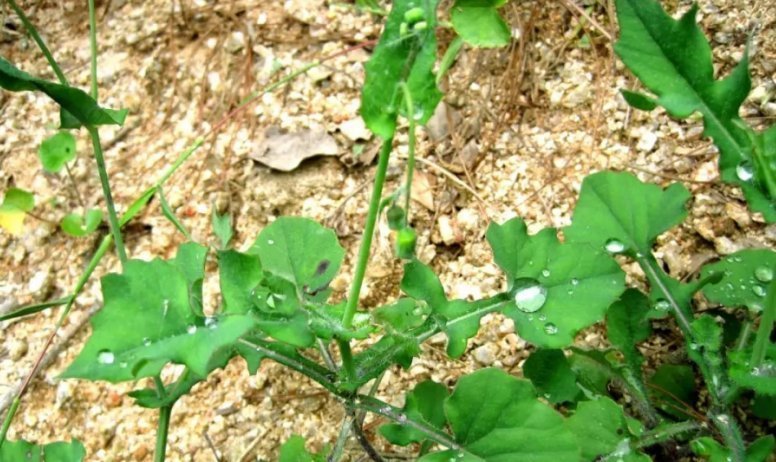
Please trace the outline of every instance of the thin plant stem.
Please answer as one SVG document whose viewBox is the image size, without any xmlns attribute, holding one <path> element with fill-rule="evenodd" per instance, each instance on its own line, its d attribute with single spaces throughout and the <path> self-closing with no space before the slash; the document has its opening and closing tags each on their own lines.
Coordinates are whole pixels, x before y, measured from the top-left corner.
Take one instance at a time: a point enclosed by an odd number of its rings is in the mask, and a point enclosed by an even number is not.
<svg viewBox="0 0 776 462">
<path fill-rule="evenodd" d="M 82 196 L 78 188 L 70 167 L 68 164 L 65 164 L 66 171 L 68 178 L 77 200 L 79 204 L 82 208 L 85 213 L 86 211 L 86 206 Z"/>
<path fill-rule="evenodd" d="M 25 28 L 36 43 L 48 62 L 60 83 L 64 85 L 69 85 L 66 77 L 50 51 L 32 23 L 29 20 L 20 7 L 16 4 L 15 0 L 5 0 L 11 7 L 20 19 Z"/>
<path fill-rule="evenodd" d="M 384 462 L 384 460 L 369 441 L 363 430 L 363 427 L 359 421 L 355 416 L 355 412 L 352 408 L 348 410 L 348 412 L 352 418 L 351 423 L 352 432 L 356 437 L 357 440 L 368 456 L 373 462 Z"/>
<path fill-rule="evenodd" d="M 98 129 L 91 126 L 87 128 L 92 141 L 96 163 L 103 191 L 103 195 L 106 201 L 108 213 L 108 220 L 118 256 L 122 264 L 122 268 L 126 264 L 127 256 L 116 211 L 114 203 L 102 149 L 100 141 Z"/>
<path fill-rule="evenodd" d="M 339 462 L 343 455 L 345 446 L 350 434 L 351 426 L 356 419 L 347 414 L 340 429 L 340 432 L 333 448 L 330 454 L 327 458 L 327 462 Z"/>
<path fill-rule="evenodd" d="M 165 462 L 165 456 L 167 441 L 170 420 L 173 404 L 172 404 L 159 408 L 159 417 L 157 431 L 156 447 L 154 457 L 154 462 Z"/>
<path fill-rule="evenodd" d="M 98 46 L 97 48 L 97 33 L 96 18 L 94 0 L 88 0 L 90 35 L 89 34 L 90 41 L 91 63 L 90 61 L 91 73 L 91 96 L 96 102 L 98 99 L 97 65 Z"/>
<path fill-rule="evenodd" d="M 760 323 L 755 338 L 750 364 L 751 368 L 759 368 L 765 359 L 768 344 L 774 321 L 776 320 L 776 279 L 770 283 L 764 309 L 760 319 Z"/>
<path fill-rule="evenodd" d="M 384 139 L 380 153 L 367 217 L 358 255 L 358 259 L 350 289 L 343 318 L 343 324 L 345 328 L 350 328 L 357 309 L 361 290 L 370 254 L 374 231 L 378 216 L 380 203 L 392 146 L 393 138 Z M 355 374 L 351 351 L 349 342 L 342 340 L 338 341 L 341 352 L 343 366 L 348 376 L 352 378 Z"/>
<path fill-rule="evenodd" d="M 404 97 L 408 123 L 408 154 L 406 171 L 405 194 L 405 223 L 409 226 L 410 218 L 410 213 L 411 191 L 415 166 L 416 129 L 416 125 L 414 115 L 415 111 L 411 93 L 409 88 L 405 81 L 400 84 Z"/>
</svg>

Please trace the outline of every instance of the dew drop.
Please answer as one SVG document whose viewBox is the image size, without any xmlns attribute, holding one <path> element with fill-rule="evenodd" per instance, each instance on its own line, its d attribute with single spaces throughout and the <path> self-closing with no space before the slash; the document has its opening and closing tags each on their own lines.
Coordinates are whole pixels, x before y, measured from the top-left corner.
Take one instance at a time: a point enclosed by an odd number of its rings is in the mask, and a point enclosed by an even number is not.
<svg viewBox="0 0 776 462">
<path fill-rule="evenodd" d="M 107 350 L 101 350 L 98 354 L 97 359 L 100 364 L 104 364 L 108 365 L 113 364 L 115 360 L 115 356 L 111 351 Z"/>
<path fill-rule="evenodd" d="M 163 313 L 163 317 L 166 317 L 168 313 L 170 304 L 170 302 L 168 299 L 164 299 L 162 305 Z"/>
<path fill-rule="evenodd" d="M 192 324 L 187 327 L 187 333 L 190 334 L 195 334 L 197 330 L 197 326 Z"/>
<path fill-rule="evenodd" d="M 214 317 L 206 317 L 204 321 L 204 325 L 210 329 L 215 329 L 217 326 L 217 319 Z"/>
<path fill-rule="evenodd" d="M 274 240 L 270 239 L 268 241 L 267 239 L 267 244 L 270 245 L 274 245 L 275 241 L 274 243 Z"/>
<path fill-rule="evenodd" d="M 120 362 L 119 365 L 120 368 L 127 368 L 128 364 L 127 362 Z"/>
<path fill-rule="evenodd" d="M 658 311 L 668 311 L 670 308 L 670 304 L 667 300 L 661 299 L 654 304 L 654 309 Z"/>
<path fill-rule="evenodd" d="M 413 115 L 413 117 L 415 121 L 419 121 L 423 119 L 424 117 L 424 111 L 422 107 L 417 107 Z"/>
<path fill-rule="evenodd" d="M 758 285 L 754 285 L 752 288 L 752 292 L 756 295 L 760 297 L 764 297 L 766 295 L 766 291 L 763 286 Z"/>
<path fill-rule="evenodd" d="M 547 318 L 546 315 L 544 315 L 542 314 L 538 316 L 539 321 L 546 321 Z"/>
<path fill-rule="evenodd" d="M 544 329 L 545 333 L 549 335 L 555 335 L 558 331 L 558 329 L 556 325 L 552 323 L 549 323 L 545 324 Z"/>
<path fill-rule="evenodd" d="M 547 297 L 547 289 L 539 283 L 532 279 L 525 278 L 515 281 L 514 299 L 517 308 L 526 313 L 532 313 L 541 309 L 545 304 Z"/>
<path fill-rule="evenodd" d="M 742 181 L 747 182 L 751 180 L 754 176 L 754 171 L 751 164 L 747 161 L 740 163 L 736 168 L 736 174 L 738 178 Z"/>
<path fill-rule="evenodd" d="M 571 279 L 571 283 L 573 286 L 577 286 L 579 283 L 579 279 L 575 278 L 573 278 Z"/>
<path fill-rule="evenodd" d="M 772 281 L 773 277 L 773 271 L 771 268 L 764 266 L 760 266 L 755 269 L 755 276 L 759 281 L 764 282 L 768 282 Z"/>
<path fill-rule="evenodd" d="M 547 269 L 543 269 L 541 273 L 543 277 L 548 278 L 550 275 L 551 274 L 549 270 Z"/>
<path fill-rule="evenodd" d="M 144 346 L 150 346 L 152 343 L 151 339 L 147 337 L 144 337 L 142 341 Z"/>
<path fill-rule="evenodd" d="M 622 253 L 626 248 L 625 244 L 620 241 L 616 239 L 608 239 L 605 244 L 605 249 L 610 253 L 615 254 Z"/>
</svg>

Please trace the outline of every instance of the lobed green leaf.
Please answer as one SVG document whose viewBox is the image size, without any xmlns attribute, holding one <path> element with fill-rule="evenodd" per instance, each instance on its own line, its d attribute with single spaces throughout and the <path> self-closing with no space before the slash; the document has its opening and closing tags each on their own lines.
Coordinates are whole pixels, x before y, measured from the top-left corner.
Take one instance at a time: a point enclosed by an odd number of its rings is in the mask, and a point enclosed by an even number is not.
<svg viewBox="0 0 776 462">
<path fill-rule="evenodd" d="M 509 44 L 511 37 L 511 30 L 499 13 L 497 9 L 505 4 L 507 0 L 456 0 L 451 10 L 451 20 L 453 27 L 465 42 L 473 46 L 483 48 L 504 46 Z"/>
<path fill-rule="evenodd" d="M 730 307 L 745 306 L 754 312 L 762 312 L 768 285 L 773 279 L 776 268 L 776 252 L 769 249 L 746 249 L 727 256 L 719 262 L 704 266 L 701 273 L 703 278 L 718 275 L 722 276 L 718 282 L 708 285 L 703 289 L 703 293 L 711 302 L 718 303 Z"/>
</svg>

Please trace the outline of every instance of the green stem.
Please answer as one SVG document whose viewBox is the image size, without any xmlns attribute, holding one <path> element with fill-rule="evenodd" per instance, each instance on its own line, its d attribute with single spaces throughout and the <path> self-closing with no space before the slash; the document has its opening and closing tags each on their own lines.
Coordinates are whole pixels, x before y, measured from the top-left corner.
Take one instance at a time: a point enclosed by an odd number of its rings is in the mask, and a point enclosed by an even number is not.
<svg viewBox="0 0 776 462">
<path fill-rule="evenodd" d="M 364 395 L 358 395 L 352 403 L 353 407 L 369 412 L 384 416 L 407 427 L 418 431 L 422 433 L 429 439 L 452 450 L 458 451 L 464 453 L 464 448 L 454 441 L 449 435 L 423 423 L 414 420 L 406 414 L 400 409 L 392 406 L 378 399 Z"/>
<path fill-rule="evenodd" d="M 0 429 L 0 449 L 5 441 L 6 436 L 12 422 L 14 416 L 19 406 L 21 401 L 20 396 L 16 396 L 12 402 L 12 403 Z"/>
<path fill-rule="evenodd" d="M 108 214 L 108 219 L 111 231 L 116 247 L 117 253 L 123 267 L 127 260 L 127 256 L 113 199 L 103 153 L 100 141 L 98 129 L 91 126 L 87 128 L 91 138 L 96 162 L 104 196 L 107 204 Z"/>
<path fill-rule="evenodd" d="M 415 165 L 416 129 L 416 125 L 414 117 L 414 105 L 410 89 L 404 80 L 400 85 L 404 96 L 407 119 L 409 124 L 408 131 L 409 136 L 408 145 L 408 157 L 406 171 L 405 194 L 405 224 L 409 226 L 410 220 L 410 212 L 411 190 Z"/>
<path fill-rule="evenodd" d="M 374 231 L 379 212 L 379 207 L 386 175 L 389 159 L 392 148 L 392 137 L 384 140 L 380 153 L 367 217 L 359 251 L 358 259 L 350 289 L 343 318 L 343 324 L 346 329 L 351 327 L 358 305 L 361 290 L 370 254 Z M 339 341 L 344 369 L 351 379 L 355 374 L 349 342 Z"/>
<path fill-rule="evenodd" d="M 91 70 L 91 95 L 95 102 L 98 98 L 97 65 L 97 55 L 98 51 L 97 44 L 97 31 L 95 9 L 94 0 L 88 0 L 90 34 Z"/>
<path fill-rule="evenodd" d="M 154 458 L 154 462 L 164 462 L 166 449 L 168 432 L 170 420 L 173 404 L 164 406 L 159 409 L 159 417 L 157 431 L 156 448 Z"/>
<path fill-rule="evenodd" d="M 769 287 L 764 309 L 762 313 L 759 326 L 755 338 L 750 364 L 753 369 L 761 366 L 766 356 L 767 348 L 774 321 L 776 320 L 776 280 L 773 280 Z"/>
<path fill-rule="evenodd" d="M 686 433 L 699 430 L 703 427 L 700 423 L 693 421 L 686 421 L 666 425 L 644 433 L 640 436 L 638 440 L 634 443 L 634 447 L 639 449 L 662 443 L 676 438 Z"/>
<path fill-rule="evenodd" d="M 343 456 L 345 445 L 347 442 L 351 429 L 351 424 L 356 420 L 347 414 L 341 426 L 339 435 L 331 452 L 327 459 L 327 462 L 339 462 Z"/>
<path fill-rule="evenodd" d="M 727 410 L 727 398 L 730 394 L 725 371 L 708 359 L 705 354 L 700 354 L 688 346 L 695 342 L 691 326 L 691 319 L 679 305 L 668 287 L 663 281 L 656 263 L 653 258 L 642 257 L 637 260 L 650 281 L 663 295 L 670 304 L 674 312 L 676 320 L 684 334 L 687 347 L 688 355 L 698 366 L 704 378 L 713 404 L 713 408 L 709 415 L 723 437 L 726 446 L 732 453 L 732 462 L 744 462 L 744 442 L 737 424 Z"/>
<path fill-rule="evenodd" d="M 16 4 L 15 0 L 6 0 L 22 22 L 27 31 L 36 43 L 45 57 L 60 83 L 64 85 L 68 85 L 67 79 L 48 48 L 34 26 L 29 20 L 20 7 Z"/>
</svg>

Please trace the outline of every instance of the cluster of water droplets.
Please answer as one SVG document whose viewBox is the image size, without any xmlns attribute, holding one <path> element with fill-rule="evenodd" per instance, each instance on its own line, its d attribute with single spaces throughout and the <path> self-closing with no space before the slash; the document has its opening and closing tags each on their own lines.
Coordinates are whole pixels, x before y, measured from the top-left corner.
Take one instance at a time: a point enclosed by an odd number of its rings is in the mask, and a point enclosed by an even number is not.
<svg viewBox="0 0 776 462">
<path fill-rule="evenodd" d="M 722 287 L 728 291 L 732 291 L 737 288 L 743 291 L 750 290 L 756 296 L 763 299 L 767 293 L 766 287 L 774 278 L 774 272 L 773 268 L 765 265 L 761 265 L 755 268 L 751 276 L 747 279 L 743 277 L 739 277 L 735 282 L 728 282 Z M 727 260 L 732 263 L 739 263 L 744 260 L 740 257 L 732 257 Z M 754 309 L 761 310 L 762 306 L 758 303 L 755 303 L 750 306 Z M 729 269 L 724 274 L 729 277 L 733 274 Z"/>
</svg>

